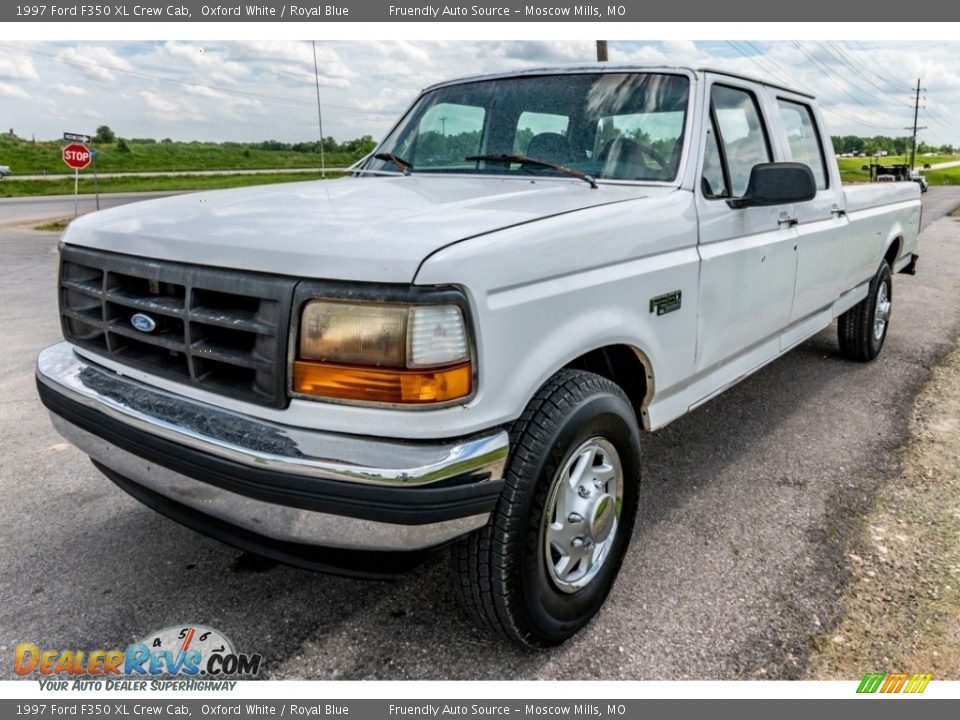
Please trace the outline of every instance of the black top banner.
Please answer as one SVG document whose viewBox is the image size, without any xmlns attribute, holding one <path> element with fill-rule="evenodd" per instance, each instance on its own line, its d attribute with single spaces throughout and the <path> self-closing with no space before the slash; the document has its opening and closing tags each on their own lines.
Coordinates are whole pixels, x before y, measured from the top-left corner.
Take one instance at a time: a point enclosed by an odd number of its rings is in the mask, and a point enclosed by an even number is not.
<svg viewBox="0 0 960 720">
<path fill-rule="evenodd" d="M 450 4 L 431 2 L 398 3 L 381 0 L 341 0 L 321 3 L 307 1 L 271 0 L 213 3 L 196 0 L 183 0 L 170 4 L 163 2 L 119 2 L 95 3 L 66 0 L 57 2 L 5 3 L 0 8 L 0 22 L 348 22 L 739 22 L 809 22 L 948 21 L 960 19 L 960 3 L 926 3 L 919 6 L 897 0 L 872 0 L 868 3 L 845 0 L 808 0 L 802 3 L 777 3 L 766 0 L 686 0 L 680 3 L 626 1 L 622 4 L 567 2 L 560 0 L 489 0 L 468 4 Z"/>
</svg>

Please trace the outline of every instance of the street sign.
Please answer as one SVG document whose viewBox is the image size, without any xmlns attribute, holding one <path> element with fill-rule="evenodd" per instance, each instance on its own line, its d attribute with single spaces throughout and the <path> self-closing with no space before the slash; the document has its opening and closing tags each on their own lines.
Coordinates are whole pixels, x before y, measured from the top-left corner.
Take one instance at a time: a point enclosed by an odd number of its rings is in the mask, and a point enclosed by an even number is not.
<svg viewBox="0 0 960 720">
<path fill-rule="evenodd" d="M 64 147 L 62 151 L 62 159 L 68 166 L 76 170 L 85 168 L 90 164 L 92 157 L 91 153 L 84 145 L 77 143 L 73 143 Z"/>
<path fill-rule="evenodd" d="M 63 139 L 69 141 L 77 142 L 85 144 L 91 142 L 91 136 L 83 134 L 65 132 L 63 135 Z"/>
</svg>

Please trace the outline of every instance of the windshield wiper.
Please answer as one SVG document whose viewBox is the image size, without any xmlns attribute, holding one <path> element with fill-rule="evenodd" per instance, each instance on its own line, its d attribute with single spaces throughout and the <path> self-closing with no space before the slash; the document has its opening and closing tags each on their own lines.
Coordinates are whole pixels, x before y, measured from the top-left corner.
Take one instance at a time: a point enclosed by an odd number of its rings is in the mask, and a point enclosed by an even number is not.
<svg viewBox="0 0 960 720">
<path fill-rule="evenodd" d="M 520 154 L 493 154 L 489 155 L 478 155 L 465 157 L 466 161 L 496 161 L 510 163 L 518 163 L 551 168 L 570 176 L 575 177 L 588 183 L 594 189 L 598 188 L 596 180 L 591 176 L 582 172 L 563 165 L 541 160 Z"/>
<path fill-rule="evenodd" d="M 380 153 L 376 153 L 373 157 L 380 160 L 390 161 L 402 170 L 405 174 L 409 174 L 413 167 L 412 163 L 391 152 L 382 152 Z"/>
</svg>

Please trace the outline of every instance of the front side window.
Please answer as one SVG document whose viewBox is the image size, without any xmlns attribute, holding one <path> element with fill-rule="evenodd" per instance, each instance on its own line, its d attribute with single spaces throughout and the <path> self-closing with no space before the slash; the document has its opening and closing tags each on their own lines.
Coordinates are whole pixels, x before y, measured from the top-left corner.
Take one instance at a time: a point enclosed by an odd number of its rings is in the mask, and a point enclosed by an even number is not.
<svg viewBox="0 0 960 720">
<path fill-rule="evenodd" d="M 722 157 L 720 151 L 715 127 L 712 121 L 707 132 L 705 142 L 705 151 L 703 169 L 701 180 L 701 186 L 704 196 L 711 198 L 718 198 L 729 197 L 729 193 L 726 180 Z"/>
<path fill-rule="evenodd" d="M 733 197 L 739 197 L 745 194 L 752 168 L 757 164 L 770 162 L 772 157 L 766 132 L 758 105 L 753 94 L 747 91 L 723 85 L 713 85 L 711 92 L 712 107 L 729 177 L 730 192 Z"/>
<path fill-rule="evenodd" d="M 376 152 L 392 153 L 410 165 L 409 172 L 563 176 L 561 172 L 544 165 L 498 159 L 494 156 L 523 155 L 542 162 L 565 166 L 600 179 L 647 182 L 674 180 L 678 174 L 687 118 L 689 83 L 687 76 L 662 73 L 574 73 L 553 75 L 505 78 L 449 85 L 424 93 Z M 391 160 L 371 159 L 367 169 L 389 171 L 398 169 Z"/>
</svg>

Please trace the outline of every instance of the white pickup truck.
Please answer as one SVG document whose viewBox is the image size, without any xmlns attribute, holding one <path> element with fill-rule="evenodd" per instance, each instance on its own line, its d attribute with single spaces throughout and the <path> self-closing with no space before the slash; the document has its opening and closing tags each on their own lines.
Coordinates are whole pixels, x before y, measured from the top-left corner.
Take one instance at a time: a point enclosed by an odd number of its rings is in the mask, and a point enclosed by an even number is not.
<svg viewBox="0 0 960 720">
<path fill-rule="evenodd" d="M 891 319 L 892 273 L 914 271 L 921 205 L 916 183 L 843 187 L 823 120 L 812 97 L 789 89 L 710 69 L 603 65 L 478 76 L 425 89 L 369 158 L 344 179 L 183 195 L 99 212 L 72 222 L 61 242 L 59 300 L 64 340 L 38 356 L 38 389 L 57 429 L 124 490 L 165 515 L 227 543 L 302 567 L 380 577 L 398 572 L 415 553 L 449 544 L 457 588 L 477 621 L 528 647 L 559 644 L 588 622 L 608 595 L 633 532 L 640 480 L 642 435 L 681 417 L 838 319 L 839 354 L 860 362 L 879 354 Z"/>
</svg>

